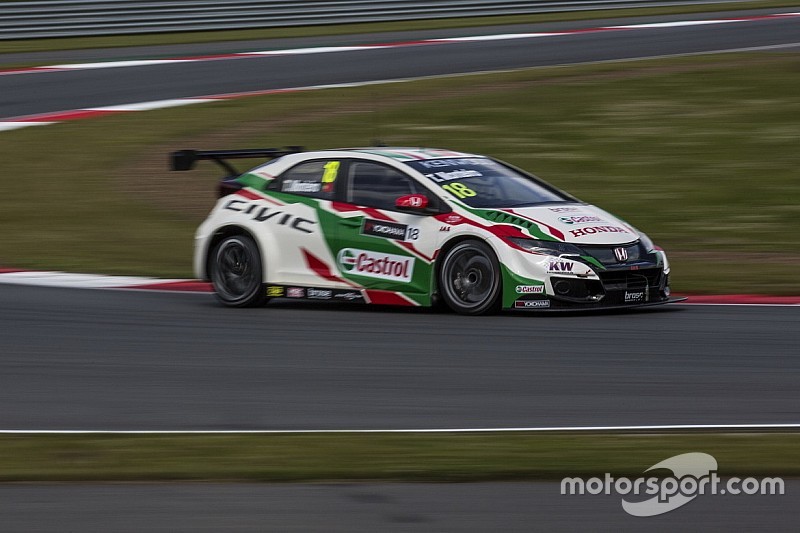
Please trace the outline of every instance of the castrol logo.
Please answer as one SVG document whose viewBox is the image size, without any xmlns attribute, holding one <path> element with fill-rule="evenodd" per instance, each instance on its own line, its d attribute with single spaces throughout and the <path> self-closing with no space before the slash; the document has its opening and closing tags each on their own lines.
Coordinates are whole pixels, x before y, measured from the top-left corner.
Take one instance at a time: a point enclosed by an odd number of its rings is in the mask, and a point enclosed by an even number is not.
<svg viewBox="0 0 800 533">
<path fill-rule="evenodd" d="M 348 274 L 404 282 L 410 282 L 413 274 L 414 258 L 410 257 L 350 248 L 345 248 L 339 252 L 337 260 L 343 272 Z"/>
</svg>

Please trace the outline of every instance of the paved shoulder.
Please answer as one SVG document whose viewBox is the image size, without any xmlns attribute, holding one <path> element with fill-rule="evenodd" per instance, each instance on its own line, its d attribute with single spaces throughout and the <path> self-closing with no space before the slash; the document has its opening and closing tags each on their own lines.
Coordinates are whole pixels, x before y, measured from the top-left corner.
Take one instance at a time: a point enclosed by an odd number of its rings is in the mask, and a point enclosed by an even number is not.
<svg viewBox="0 0 800 533">
<path fill-rule="evenodd" d="M 561 496 L 559 483 L 397 484 L 291 485 L 233 484 L 42 485 L 0 486 L 0 529 L 7 531 L 157 532 L 193 531 L 303 531 L 349 532 L 400 531 L 429 532 L 456 531 L 470 532 L 593 531 L 761 530 L 795 531 L 800 518 L 800 508 L 794 504 L 800 481 L 788 481 L 786 496 L 700 496 L 685 506 L 658 517 L 640 518 L 627 515 L 621 507 L 619 496 Z"/>
</svg>

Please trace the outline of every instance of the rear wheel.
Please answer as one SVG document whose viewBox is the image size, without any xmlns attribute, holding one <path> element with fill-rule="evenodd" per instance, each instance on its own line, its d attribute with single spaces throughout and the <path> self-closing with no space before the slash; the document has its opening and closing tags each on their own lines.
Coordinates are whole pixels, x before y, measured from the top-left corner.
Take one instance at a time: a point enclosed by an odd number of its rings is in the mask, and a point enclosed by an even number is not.
<svg viewBox="0 0 800 533">
<path fill-rule="evenodd" d="M 458 244 L 447 253 L 443 260 L 439 275 L 439 288 L 443 300 L 451 309 L 460 314 L 475 315 L 494 313 L 500 309 L 501 301 L 501 280 L 499 264 L 495 254 L 488 245 L 477 241 L 466 241 Z"/>
<path fill-rule="evenodd" d="M 261 258 L 257 245 L 250 236 L 240 235 L 224 238 L 215 248 L 210 263 L 210 275 L 217 297 L 223 304 L 233 307 L 251 307 L 261 305 L 267 301 L 265 288 L 261 278 L 263 272 Z"/>
</svg>

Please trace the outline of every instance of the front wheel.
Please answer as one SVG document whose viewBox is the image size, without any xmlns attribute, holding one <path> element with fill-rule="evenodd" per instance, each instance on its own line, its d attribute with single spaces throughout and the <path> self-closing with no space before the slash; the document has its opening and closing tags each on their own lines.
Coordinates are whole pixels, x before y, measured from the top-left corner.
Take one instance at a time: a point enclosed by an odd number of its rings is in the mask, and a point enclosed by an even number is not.
<svg viewBox="0 0 800 533">
<path fill-rule="evenodd" d="M 445 303 L 455 312 L 466 315 L 477 315 L 497 312 L 501 304 L 501 280 L 499 264 L 495 254 L 488 245 L 477 241 L 466 241 L 458 244 L 446 254 L 439 272 L 439 286 L 441 295 Z"/>
<path fill-rule="evenodd" d="M 225 238 L 214 249 L 210 266 L 210 276 L 218 299 L 224 304 L 231 307 L 248 307 L 259 306 L 266 302 L 266 292 L 262 282 L 262 266 L 261 257 L 257 246 L 253 239 L 244 235 L 237 235 Z"/>
</svg>

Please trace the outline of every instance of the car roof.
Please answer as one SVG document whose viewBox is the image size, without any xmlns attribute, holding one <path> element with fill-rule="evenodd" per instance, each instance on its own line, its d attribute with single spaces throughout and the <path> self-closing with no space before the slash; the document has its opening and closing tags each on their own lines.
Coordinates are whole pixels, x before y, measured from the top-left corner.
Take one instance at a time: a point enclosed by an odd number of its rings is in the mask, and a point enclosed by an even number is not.
<svg viewBox="0 0 800 533">
<path fill-rule="evenodd" d="M 264 163 L 250 170 L 249 172 L 264 173 L 270 177 L 274 176 L 273 164 L 283 167 L 279 172 L 296 164 L 316 158 L 336 158 L 347 157 L 347 153 L 354 157 L 388 163 L 398 164 L 414 161 L 454 158 L 486 158 L 486 156 L 437 148 L 415 147 L 357 147 L 351 148 L 327 149 L 303 151 L 288 154 Z"/>
<path fill-rule="evenodd" d="M 404 162 L 418 160 L 425 160 L 437 158 L 466 157 L 485 157 L 479 155 L 436 148 L 412 147 L 367 147 L 363 148 L 351 148 L 336 150 L 341 151 L 353 152 L 385 157 L 398 161 Z"/>
</svg>

